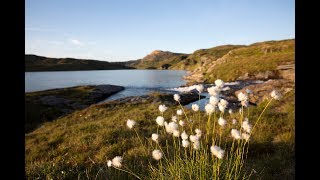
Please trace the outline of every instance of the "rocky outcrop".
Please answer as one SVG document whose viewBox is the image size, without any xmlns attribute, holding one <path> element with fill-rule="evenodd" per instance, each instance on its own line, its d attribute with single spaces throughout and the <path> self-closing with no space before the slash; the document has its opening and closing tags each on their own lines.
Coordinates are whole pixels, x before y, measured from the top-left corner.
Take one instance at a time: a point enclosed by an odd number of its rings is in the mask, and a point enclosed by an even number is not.
<svg viewBox="0 0 320 180">
<path fill-rule="evenodd" d="M 294 82 L 295 80 L 295 64 L 283 64 L 285 65 L 281 65 L 277 67 L 278 72 L 279 70 L 279 74 L 283 79 L 287 79 Z"/>
<path fill-rule="evenodd" d="M 104 99 L 124 89 L 125 88 L 121 86 L 107 85 L 99 85 L 95 86 L 79 86 L 67 88 L 53 89 L 50 90 L 26 93 L 25 98 L 25 131 L 27 132 L 35 128 L 43 122 L 47 121 L 51 121 L 57 118 L 68 114 L 77 110 L 83 109 Z"/>
<path fill-rule="evenodd" d="M 237 78 L 237 80 L 263 80 L 274 79 L 279 77 L 277 71 L 272 71 L 268 70 L 268 71 L 257 72 L 253 74 L 246 73 L 243 75 Z"/>
<path fill-rule="evenodd" d="M 274 80 L 269 80 L 259 84 L 255 84 L 243 87 L 243 88 L 235 92 L 236 97 L 238 93 L 243 92 L 245 92 L 247 88 L 248 89 L 252 91 L 252 94 L 249 95 L 250 101 L 251 103 L 258 104 L 263 101 L 270 98 L 270 93 L 274 90 L 280 91 L 279 92 L 283 95 L 294 89 L 294 82 L 284 79 L 272 79 Z"/>
<path fill-rule="evenodd" d="M 142 61 L 159 61 L 163 60 L 168 59 L 174 56 L 180 55 L 179 53 L 175 53 L 167 51 L 156 50 L 152 52 L 143 58 Z"/>
<path fill-rule="evenodd" d="M 103 103 L 97 104 L 97 106 L 106 106 L 111 107 L 115 106 L 119 104 L 132 104 L 151 103 L 161 103 L 169 106 L 174 105 L 180 105 L 173 98 L 173 94 L 155 93 L 153 94 L 146 95 L 140 96 L 135 96 L 127 97 L 115 100 L 107 101 Z M 198 93 L 190 92 L 186 93 L 179 93 L 181 99 L 180 101 L 181 105 L 186 105 L 199 99 L 199 97 Z M 205 96 L 200 96 L 200 99 L 205 98 Z"/>
</svg>

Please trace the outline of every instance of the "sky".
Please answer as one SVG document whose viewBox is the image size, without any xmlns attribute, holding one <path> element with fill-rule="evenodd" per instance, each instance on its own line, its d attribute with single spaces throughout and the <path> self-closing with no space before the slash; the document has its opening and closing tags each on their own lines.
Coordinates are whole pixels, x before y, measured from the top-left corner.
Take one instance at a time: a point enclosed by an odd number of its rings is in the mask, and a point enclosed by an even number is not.
<svg viewBox="0 0 320 180">
<path fill-rule="evenodd" d="M 49 57 L 63 58 L 67 57 L 108 61 L 123 61 L 140 59 L 155 50 L 160 50 L 183 53 L 191 53 L 195 50 L 229 44 L 238 44 L 247 45 L 257 42 L 272 40 L 295 39 L 295 0 L 25 0 L 25 53 Z"/>
</svg>

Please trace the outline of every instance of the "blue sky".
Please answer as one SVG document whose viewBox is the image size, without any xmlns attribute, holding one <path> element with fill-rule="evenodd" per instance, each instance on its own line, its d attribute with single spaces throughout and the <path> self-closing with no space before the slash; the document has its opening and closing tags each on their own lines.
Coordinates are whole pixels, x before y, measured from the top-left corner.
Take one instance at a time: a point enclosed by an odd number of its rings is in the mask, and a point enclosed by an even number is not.
<svg viewBox="0 0 320 180">
<path fill-rule="evenodd" d="M 154 50 L 166 50 L 174 52 L 191 53 L 198 49 L 228 44 L 249 44 L 261 41 L 272 40 L 278 40 L 295 38 L 295 0 L 26 0 L 25 15 L 25 53 L 53 57 L 69 57 L 110 61 L 124 61 L 142 58 Z"/>
</svg>

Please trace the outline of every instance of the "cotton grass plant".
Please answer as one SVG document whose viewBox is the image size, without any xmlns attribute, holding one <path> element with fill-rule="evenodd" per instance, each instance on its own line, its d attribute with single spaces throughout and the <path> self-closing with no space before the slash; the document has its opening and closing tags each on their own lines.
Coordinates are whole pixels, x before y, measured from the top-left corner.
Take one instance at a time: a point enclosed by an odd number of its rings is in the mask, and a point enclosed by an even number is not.
<svg viewBox="0 0 320 180">
<path fill-rule="evenodd" d="M 252 91 L 248 90 L 238 93 L 238 99 L 241 105 L 238 113 L 234 113 L 232 109 L 228 108 L 229 102 L 220 95 L 225 83 L 221 80 L 215 80 L 215 86 L 207 88 L 210 95 L 209 103 L 205 105 L 205 115 L 206 119 L 201 119 L 199 104 L 192 104 L 192 119 L 198 119 L 194 122 L 187 114 L 180 102 L 180 95 L 174 94 L 173 98 L 179 105 L 175 115 L 172 115 L 170 119 L 165 119 L 165 111 L 169 108 L 164 105 L 159 106 L 160 115 L 155 119 L 154 125 L 157 126 L 157 132 L 152 133 L 149 137 L 141 138 L 135 127 L 136 123 L 134 120 L 127 120 L 127 127 L 134 130 L 141 144 L 145 148 L 145 153 L 150 155 L 149 164 L 149 176 L 142 179 L 228 179 L 249 179 L 255 170 L 248 170 L 245 166 L 250 142 L 255 128 L 267 108 L 274 99 L 279 100 L 282 96 L 276 91 L 272 91 L 270 99 L 253 125 L 250 123 L 249 110 L 249 95 Z M 112 167 L 130 174 L 141 180 L 144 175 L 138 175 L 128 169 L 122 168 L 125 161 L 122 157 L 118 156 L 107 162 L 108 167 Z M 203 85 L 199 85 L 195 87 L 199 94 L 199 98 L 204 89 Z M 229 113 L 229 120 L 226 116 L 225 113 Z"/>
</svg>

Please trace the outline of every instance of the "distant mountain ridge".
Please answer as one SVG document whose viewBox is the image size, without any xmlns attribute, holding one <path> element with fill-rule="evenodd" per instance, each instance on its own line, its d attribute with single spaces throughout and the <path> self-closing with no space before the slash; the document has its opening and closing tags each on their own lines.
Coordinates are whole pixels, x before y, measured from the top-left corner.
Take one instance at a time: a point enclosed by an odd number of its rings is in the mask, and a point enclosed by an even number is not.
<svg viewBox="0 0 320 180">
<path fill-rule="evenodd" d="M 139 69 L 168 69 L 171 65 L 175 64 L 188 57 L 189 54 L 179 53 L 172 52 L 168 51 L 155 50 L 141 59 L 139 59 L 135 61 L 130 61 L 124 62 L 125 65 Z"/>
<path fill-rule="evenodd" d="M 122 64 L 114 63 L 112 62 L 93 60 L 78 59 L 72 58 L 51 58 L 47 57 L 28 54 L 26 54 L 25 57 L 25 70 L 26 72 L 31 71 L 65 71 L 86 70 L 102 70 L 123 69 L 134 69 L 133 67 L 129 67 Z"/>
</svg>

